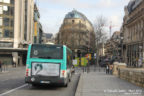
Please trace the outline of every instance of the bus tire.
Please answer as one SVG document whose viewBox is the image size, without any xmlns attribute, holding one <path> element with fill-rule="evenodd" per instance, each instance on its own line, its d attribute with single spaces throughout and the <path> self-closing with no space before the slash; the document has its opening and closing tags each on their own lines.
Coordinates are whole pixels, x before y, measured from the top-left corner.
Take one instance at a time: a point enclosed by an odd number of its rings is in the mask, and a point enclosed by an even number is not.
<svg viewBox="0 0 144 96">
<path fill-rule="evenodd" d="M 38 87 L 38 85 L 36 84 L 32 84 L 32 87 Z"/>
<path fill-rule="evenodd" d="M 68 87 L 68 83 L 67 83 L 63 85 L 65 86 L 63 87 Z"/>
</svg>

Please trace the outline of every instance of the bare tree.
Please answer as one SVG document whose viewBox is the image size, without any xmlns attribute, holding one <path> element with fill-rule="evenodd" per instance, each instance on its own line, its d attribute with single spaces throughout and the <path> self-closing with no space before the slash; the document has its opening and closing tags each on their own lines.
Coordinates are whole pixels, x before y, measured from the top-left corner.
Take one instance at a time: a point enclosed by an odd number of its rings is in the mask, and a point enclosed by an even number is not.
<svg viewBox="0 0 144 96">
<path fill-rule="evenodd" d="M 100 44 L 104 44 L 102 43 L 106 42 L 107 38 L 107 36 L 105 32 L 105 28 L 103 27 L 105 27 L 107 22 L 106 18 L 102 16 L 98 16 L 95 21 L 94 24 L 94 29 L 96 36 L 95 40 L 96 38 L 96 54 L 97 52 L 96 64 L 99 65 L 99 61 L 98 63 L 99 59 L 99 52 Z"/>
</svg>

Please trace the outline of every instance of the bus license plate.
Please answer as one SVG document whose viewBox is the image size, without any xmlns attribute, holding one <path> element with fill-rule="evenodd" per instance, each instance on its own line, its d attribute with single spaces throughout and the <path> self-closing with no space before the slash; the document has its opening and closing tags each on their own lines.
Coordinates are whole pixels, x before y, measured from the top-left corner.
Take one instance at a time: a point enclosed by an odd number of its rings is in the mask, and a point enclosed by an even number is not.
<svg viewBox="0 0 144 96">
<path fill-rule="evenodd" d="M 39 83 L 43 83 L 48 84 L 51 82 L 49 81 L 42 81 Z"/>
</svg>

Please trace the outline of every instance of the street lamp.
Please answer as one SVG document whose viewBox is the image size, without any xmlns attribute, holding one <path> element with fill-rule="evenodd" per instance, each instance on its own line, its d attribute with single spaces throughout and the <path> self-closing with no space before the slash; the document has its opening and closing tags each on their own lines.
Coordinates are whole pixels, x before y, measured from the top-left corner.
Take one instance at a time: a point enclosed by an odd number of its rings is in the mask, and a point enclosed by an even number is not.
<svg viewBox="0 0 144 96">
<path fill-rule="evenodd" d="M 123 54 L 123 41 L 124 37 L 123 36 L 119 37 L 121 38 L 121 58 L 122 58 L 121 63 L 124 59 L 123 55 L 122 57 Z"/>
</svg>

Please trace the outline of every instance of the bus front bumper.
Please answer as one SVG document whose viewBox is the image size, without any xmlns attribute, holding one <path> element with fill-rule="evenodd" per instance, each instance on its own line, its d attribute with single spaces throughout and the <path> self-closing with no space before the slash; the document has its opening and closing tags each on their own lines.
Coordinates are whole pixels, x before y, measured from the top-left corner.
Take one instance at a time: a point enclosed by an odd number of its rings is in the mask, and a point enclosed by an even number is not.
<svg viewBox="0 0 144 96">
<path fill-rule="evenodd" d="M 65 78 L 55 77 L 41 77 L 33 76 L 31 77 L 25 77 L 25 83 L 38 84 L 64 84 L 65 82 Z"/>
</svg>

